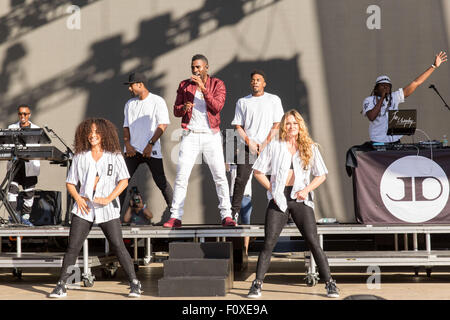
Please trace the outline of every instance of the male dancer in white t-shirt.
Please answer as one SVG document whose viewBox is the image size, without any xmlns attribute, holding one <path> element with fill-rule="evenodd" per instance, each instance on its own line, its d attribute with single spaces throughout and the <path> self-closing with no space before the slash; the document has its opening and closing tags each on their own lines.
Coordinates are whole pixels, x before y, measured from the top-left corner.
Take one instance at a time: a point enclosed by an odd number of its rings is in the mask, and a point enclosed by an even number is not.
<svg viewBox="0 0 450 320">
<path fill-rule="evenodd" d="M 265 92 L 266 82 L 266 78 L 265 73 L 261 70 L 254 70 L 251 74 L 250 86 L 253 94 L 239 99 L 236 104 L 235 116 L 232 122 L 241 138 L 245 143 L 244 158 L 238 154 L 237 159 L 237 170 L 232 201 L 232 214 L 236 221 L 241 208 L 241 203 L 243 198 L 245 187 L 252 171 L 252 166 L 257 156 L 271 140 L 276 133 L 279 127 L 279 123 L 284 113 L 280 98 L 276 95 Z"/>
<path fill-rule="evenodd" d="M 170 122 L 167 106 L 163 98 L 149 92 L 146 86 L 147 81 L 145 76 L 140 73 L 133 73 L 129 75 L 129 81 L 124 84 L 128 85 L 128 89 L 133 97 L 125 104 L 123 129 L 125 150 L 125 161 L 131 178 L 141 163 L 146 163 L 150 170 L 153 178 L 157 186 L 161 191 L 168 207 L 171 207 L 173 192 L 172 188 L 165 176 L 162 158 L 161 147 L 159 139 L 164 132 Z M 120 196 L 120 203 L 122 208 L 126 195 L 125 190 Z"/>
<path fill-rule="evenodd" d="M 398 110 L 399 103 L 403 103 L 407 97 L 413 93 L 433 72 L 436 69 L 444 62 L 447 61 L 447 57 L 446 53 L 441 51 L 435 58 L 434 62 L 430 67 L 404 88 L 401 88 L 394 92 L 392 92 L 392 84 L 390 78 L 387 76 L 379 76 L 376 80 L 375 86 L 371 95 L 364 100 L 362 113 L 370 120 L 369 129 L 369 135 L 372 142 L 387 142 L 389 143 L 398 142 L 402 136 L 398 135 L 387 136 L 388 124 L 388 110 Z"/>
</svg>

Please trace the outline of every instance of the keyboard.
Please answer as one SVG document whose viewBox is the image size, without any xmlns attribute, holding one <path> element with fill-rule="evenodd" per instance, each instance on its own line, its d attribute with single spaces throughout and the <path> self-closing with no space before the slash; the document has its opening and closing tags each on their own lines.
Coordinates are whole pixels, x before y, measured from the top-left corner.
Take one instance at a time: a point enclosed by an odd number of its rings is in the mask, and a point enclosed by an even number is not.
<svg viewBox="0 0 450 320">
<path fill-rule="evenodd" d="M 25 160 L 46 160 L 54 162 L 64 162 L 68 160 L 68 156 L 54 146 L 36 146 L 34 147 L 25 147 L 21 148 L 5 147 L 0 147 L 0 160 L 12 160 L 14 157 Z"/>
</svg>

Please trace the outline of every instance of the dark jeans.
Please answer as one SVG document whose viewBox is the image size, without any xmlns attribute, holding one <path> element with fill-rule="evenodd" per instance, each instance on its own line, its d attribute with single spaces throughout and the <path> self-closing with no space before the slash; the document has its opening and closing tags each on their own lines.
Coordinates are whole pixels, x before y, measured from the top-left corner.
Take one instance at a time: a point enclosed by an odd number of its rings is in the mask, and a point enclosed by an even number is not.
<svg viewBox="0 0 450 320">
<path fill-rule="evenodd" d="M 163 163 L 162 159 L 152 158 L 154 157 L 148 158 L 143 157 L 141 153 L 136 152 L 136 155 L 132 157 L 125 157 L 125 162 L 130 175 L 130 180 L 134 174 L 140 164 L 145 163 L 149 168 L 151 172 L 153 179 L 158 187 L 161 191 L 165 200 L 165 201 L 169 208 L 171 207 L 173 195 L 173 190 L 166 178 L 164 170 Z M 124 190 L 119 197 L 121 206 L 122 209 L 123 207 L 126 195 L 126 190 Z"/>
<path fill-rule="evenodd" d="M 235 182 L 234 184 L 233 195 L 231 203 L 232 216 L 234 217 L 235 213 L 240 213 L 241 205 L 244 194 L 245 188 L 253 169 L 252 170 L 253 163 L 250 163 L 250 159 L 257 157 L 250 154 L 248 146 L 245 146 L 245 163 L 241 164 L 238 163 L 237 166 Z"/>
<path fill-rule="evenodd" d="M 76 215 L 73 215 L 70 231 L 68 247 L 64 257 L 60 277 L 60 281 L 66 282 L 71 274 L 67 272 L 69 267 L 75 265 L 75 263 L 83 245 L 92 227 L 93 223 L 81 218 Z M 100 223 L 99 225 L 109 243 L 112 252 L 116 255 L 130 282 L 136 278 L 133 262 L 123 242 L 120 219 L 115 219 L 104 223 Z"/>
<path fill-rule="evenodd" d="M 290 214 L 309 248 L 319 268 L 320 277 L 327 283 L 331 278 L 328 260 L 320 245 L 314 213 L 313 209 L 302 202 L 297 202 L 289 197 L 286 197 L 288 201 L 288 208 L 284 213 L 280 210 L 273 200 L 270 201 L 266 212 L 265 229 L 265 238 L 263 247 L 258 259 L 256 275 L 256 279 L 263 281 L 265 275 L 268 270 L 273 249 L 277 242 L 280 234 L 287 221 Z M 285 190 L 285 195 L 293 189 L 288 187 Z"/>
</svg>

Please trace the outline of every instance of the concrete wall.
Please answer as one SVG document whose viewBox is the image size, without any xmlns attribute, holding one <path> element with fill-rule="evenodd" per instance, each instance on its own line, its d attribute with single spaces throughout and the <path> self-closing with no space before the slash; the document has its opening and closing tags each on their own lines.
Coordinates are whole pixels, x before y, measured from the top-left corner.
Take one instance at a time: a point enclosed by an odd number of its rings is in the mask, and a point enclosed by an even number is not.
<svg viewBox="0 0 450 320">
<path fill-rule="evenodd" d="M 190 75 L 190 59 L 194 53 L 203 53 L 210 59 L 210 72 L 225 81 L 228 91 L 226 104 L 222 112 L 222 129 L 231 128 L 236 99 L 249 93 L 249 74 L 253 68 L 262 68 L 268 75 L 267 91 L 280 96 L 285 110 L 296 108 L 308 119 L 313 138 L 319 143 L 330 173 L 326 182 L 318 190 L 316 217 L 335 217 L 342 222 L 354 222 L 351 179 L 345 174 L 345 153 L 349 147 L 368 140 L 368 120 L 360 115 L 362 100 L 370 94 L 375 78 L 381 74 L 389 74 L 396 88 L 405 86 L 429 66 L 437 52 L 448 49 L 449 36 L 450 6 L 445 0 L 420 1 L 416 0 L 381 1 L 355 0 L 328 1 L 324 0 L 126 0 L 87 0 L 81 1 L 47 0 L 38 1 L 12 0 L 0 3 L 0 128 L 17 121 L 16 107 L 20 102 L 33 105 L 32 121 L 41 126 L 47 125 L 68 143 L 72 145 L 75 128 L 82 119 L 93 116 L 108 118 L 116 124 L 122 137 L 123 107 L 130 94 L 122 83 L 133 70 L 142 70 L 148 76 L 150 91 L 166 98 L 172 123 L 162 138 L 166 174 L 172 186 L 175 176 L 180 119 L 173 117 L 172 108 L 178 83 Z M 419 127 L 433 139 L 449 133 L 450 112 L 444 109 L 440 100 L 427 86 L 433 82 L 444 97 L 450 98 L 449 78 L 450 68 L 448 62 L 435 72 L 401 107 L 418 109 Z M 218 202 L 211 175 L 206 164 L 194 166 L 190 180 L 185 208 L 184 223 L 219 223 Z M 166 219 L 168 214 L 164 201 L 147 168 L 141 167 L 129 184 L 139 186 L 155 216 L 155 222 Z M 44 163 L 37 188 L 64 191 L 65 168 Z M 266 202 L 264 190 L 254 180 L 253 223 L 263 223 Z M 375 3 L 381 10 L 381 29 L 369 30 L 366 22 L 373 15 L 365 10 Z M 80 29 L 71 30 L 66 24 L 75 21 L 67 10 L 72 4 L 80 8 Z M 416 133 L 416 141 L 426 139 L 421 133 Z M 54 145 L 63 149 L 63 145 L 53 138 Z M 0 164 L 0 172 L 5 173 L 5 162 Z"/>
</svg>

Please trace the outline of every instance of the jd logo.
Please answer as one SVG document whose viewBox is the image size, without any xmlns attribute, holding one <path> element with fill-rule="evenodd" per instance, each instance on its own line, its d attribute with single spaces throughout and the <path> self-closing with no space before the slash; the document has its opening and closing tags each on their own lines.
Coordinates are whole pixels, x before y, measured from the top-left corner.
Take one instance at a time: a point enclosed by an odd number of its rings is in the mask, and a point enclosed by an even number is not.
<svg viewBox="0 0 450 320">
<path fill-rule="evenodd" d="M 415 223 L 425 222 L 435 217 L 440 213 L 447 203 L 449 196 L 449 181 L 443 169 L 435 162 L 427 158 L 419 156 L 407 156 L 395 161 L 387 168 L 382 177 L 380 185 L 380 192 L 382 200 L 385 206 L 390 213 L 399 219 L 406 222 Z"/>
</svg>

